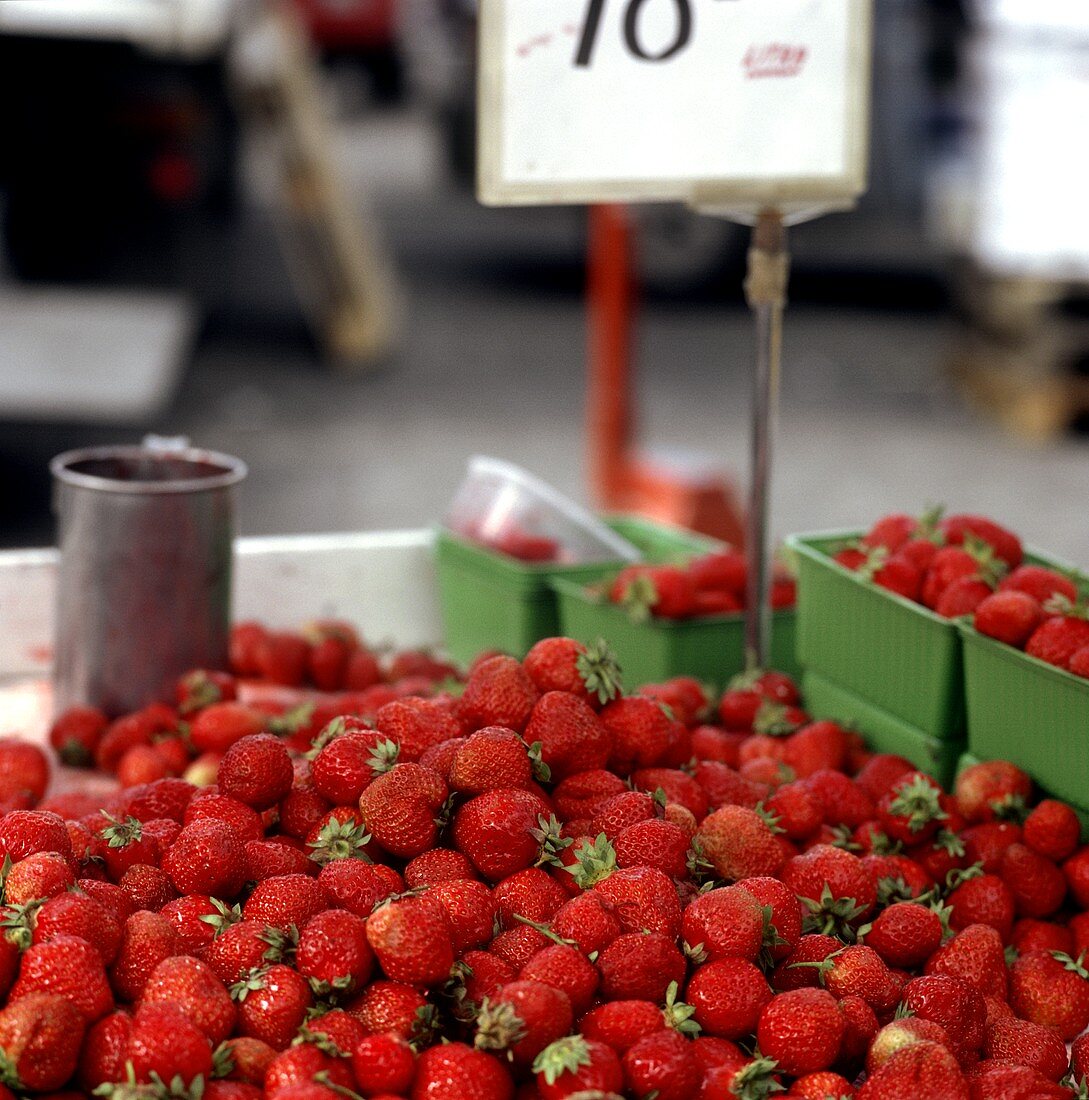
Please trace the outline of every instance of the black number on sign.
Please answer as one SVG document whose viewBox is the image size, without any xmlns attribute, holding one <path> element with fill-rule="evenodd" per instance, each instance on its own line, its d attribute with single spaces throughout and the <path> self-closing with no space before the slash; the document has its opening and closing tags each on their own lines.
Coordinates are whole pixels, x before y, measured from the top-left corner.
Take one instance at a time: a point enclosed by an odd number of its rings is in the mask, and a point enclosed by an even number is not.
<svg viewBox="0 0 1089 1100">
<path fill-rule="evenodd" d="M 677 13 L 676 35 L 672 43 L 659 52 L 652 54 L 644 48 L 639 36 L 639 19 L 646 0 L 628 0 L 623 23 L 623 36 L 625 45 L 630 53 L 638 59 L 655 62 L 665 61 L 677 54 L 689 44 L 693 31 L 691 0 L 673 0 Z M 606 0 L 589 0 L 574 63 L 580 67 L 590 67 Z"/>
<path fill-rule="evenodd" d="M 690 0 L 673 0 L 677 10 L 677 21 L 676 36 L 673 42 L 657 54 L 648 53 L 643 47 L 638 37 L 638 23 L 640 14 L 647 0 L 631 0 L 626 11 L 624 19 L 624 40 L 630 52 L 639 59 L 650 61 L 664 61 L 674 56 L 688 44 L 691 38 L 693 22 Z"/>
</svg>

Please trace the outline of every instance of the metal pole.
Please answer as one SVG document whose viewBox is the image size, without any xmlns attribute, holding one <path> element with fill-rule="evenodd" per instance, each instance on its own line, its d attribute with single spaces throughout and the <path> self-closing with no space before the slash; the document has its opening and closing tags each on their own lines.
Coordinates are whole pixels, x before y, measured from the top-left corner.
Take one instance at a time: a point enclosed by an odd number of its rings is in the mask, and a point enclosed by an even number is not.
<svg viewBox="0 0 1089 1100">
<path fill-rule="evenodd" d="M 769 516 L 773 443 L 778 404 L 782 322 L 789 268 L 785 229 L 780 211 L 761 211 L 753 230 L 745 287 L 746 299 L 756 319 L 756 361 L 752 409 L 751 458 L 746 549 L 748 560 L 746 627 L 746 663 L 748 668 L 767 668 L 770 655 L 771 618 L 770 595 L 772 565 L 769 542 Z"/>
</svg>

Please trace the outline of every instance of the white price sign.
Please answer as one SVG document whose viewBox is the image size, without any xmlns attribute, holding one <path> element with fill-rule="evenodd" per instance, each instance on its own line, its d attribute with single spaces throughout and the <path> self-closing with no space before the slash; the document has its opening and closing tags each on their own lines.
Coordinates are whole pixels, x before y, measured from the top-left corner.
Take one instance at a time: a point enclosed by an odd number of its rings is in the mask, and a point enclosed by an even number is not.
<svg viewBox="0 0 1089 1100">
<path fill-rule="evenodd" d="M 499 204 L 677 200 L 716 205 L 847 206 L 865 189 L 872 0 L 481 0 L 479 194 L 484 203 Z"/>
</svg>

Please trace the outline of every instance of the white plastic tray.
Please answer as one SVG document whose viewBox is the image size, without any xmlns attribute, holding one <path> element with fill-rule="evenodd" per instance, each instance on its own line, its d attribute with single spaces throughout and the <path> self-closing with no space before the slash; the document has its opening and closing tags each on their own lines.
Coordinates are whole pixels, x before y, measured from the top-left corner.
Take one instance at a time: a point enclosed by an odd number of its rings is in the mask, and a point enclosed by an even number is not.
<svg viewBox="0 0 1089 1100">
<path fill-rule="evenodd" d="M 251 538 L 240 539 L 236 545 L 234 619 L 254 618 L 273 626 L 293 627 L 319 616 L 342 617 L 354 623 L 371 643 L 390 642 L 402 647 L 438 646 L 442 639 L 432 552 L 433 534 L 428 530 Z M 12 732 L 41 737 L 51 711 L 50 679 L 53 637 L 53 607 L 57 554 L 52 550 L 0 551 L 0 735 Z"/>
</svg>

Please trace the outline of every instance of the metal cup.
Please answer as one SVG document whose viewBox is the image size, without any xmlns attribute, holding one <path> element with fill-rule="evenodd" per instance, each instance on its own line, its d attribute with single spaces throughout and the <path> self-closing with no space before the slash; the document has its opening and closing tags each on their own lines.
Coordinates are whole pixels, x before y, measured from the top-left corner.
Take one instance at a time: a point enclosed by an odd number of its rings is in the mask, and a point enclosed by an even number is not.
<svg viewBox="0 0 1089 1100">
<path fill-rule="evenodd" d="M 97 447 L 63 453 L 52 460 L 60 556 L 56 611 L 55 689 L 58 708 L 80 703 L 97 706 L 113 717 L 170 696 L 172 682 L 189 668 L 226 668 L 229 636 L 235 487 L 246 475 L 246 465 L 235 457 L 187 447 L 185 441 L 165 446 L 147 440 L 143 446 Z"/>
</svg>

